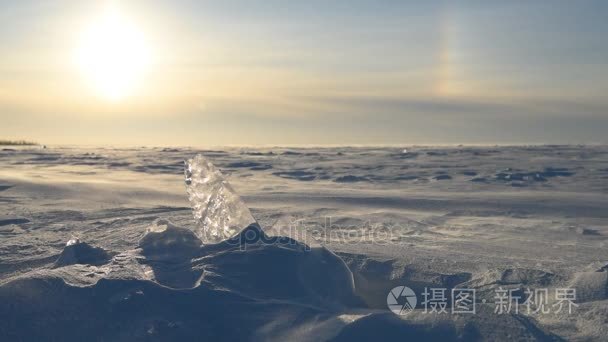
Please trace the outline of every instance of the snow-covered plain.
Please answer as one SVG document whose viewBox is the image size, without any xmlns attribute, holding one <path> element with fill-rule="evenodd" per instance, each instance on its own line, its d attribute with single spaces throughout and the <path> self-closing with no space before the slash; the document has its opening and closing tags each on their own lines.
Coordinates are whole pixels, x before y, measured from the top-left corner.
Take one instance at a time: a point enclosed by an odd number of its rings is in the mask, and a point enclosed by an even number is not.
<svg viewBox="0 0 608 342">
<path fill-rule="evenodd" d="M 608 332 L 608 146 L 444 147 L 407 146 L 399 148 L 221 148 L 210 150 L 179 148 L 5 148 L 0 151 L 0 340 L 123 341 L 144 340 L 358 340 L 417 339 L 434 340 L 607 340 Z M 201 152 L 221 170 L 265 231 L 279 231 L 317 248 L 309 249 L 286 238 L 270 246 L 253 241 L 244 248 L 219 244 L 200 247 L 184 182 L 184 161 Z M 477 295 L 477 314 L 425 314 L 421 307 L 400 317 L 388 311 L 385 300 L 391 288 L 401 285 L 411 287 L 419 296 L 426 288 L 475 288 Z M 572 313 L 495 314 L 494 291 L 498 288 L 577 288 L 577 306 Z"/>
</svg>

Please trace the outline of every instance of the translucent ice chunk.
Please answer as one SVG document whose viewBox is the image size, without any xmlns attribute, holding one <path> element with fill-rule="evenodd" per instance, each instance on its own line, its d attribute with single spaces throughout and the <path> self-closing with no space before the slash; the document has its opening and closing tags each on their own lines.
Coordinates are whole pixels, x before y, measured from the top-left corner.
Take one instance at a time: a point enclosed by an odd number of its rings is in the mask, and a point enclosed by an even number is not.
<svg viewBox="0 0 608 342">
<path fill-rule="evenodd" d="M 248 208 L 232 188 L 217 168 L 200 154 L 185 162 L 185 180 L 189 199 L 197 226 L 195 232 L 204 244 L 217 243 L 234 236 L 249 225 L 256 222 Z"/>
</svg>

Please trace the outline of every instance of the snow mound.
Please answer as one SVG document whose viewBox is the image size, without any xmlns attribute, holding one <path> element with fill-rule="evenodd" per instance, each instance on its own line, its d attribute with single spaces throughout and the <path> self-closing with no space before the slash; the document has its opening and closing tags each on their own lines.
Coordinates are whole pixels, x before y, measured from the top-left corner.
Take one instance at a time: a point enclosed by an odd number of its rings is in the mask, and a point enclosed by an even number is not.
<svg viewBox="0 0 608 342">
<path fill-rule="evenodd" d="M 204 246 L 201 250 L 201 258 L 194 262 L 194 268 L 204 267 L 203 284 L 215 288 L 227 288 L 250 297 L 261 299 L 279 299 L 315 305 L 322 307 L 356 306 L 362 304 L 355 294 L 352 272 L 339 257 L 324 247 L 312 248 L 298 241 L 285 237 L 270 237 L 256 224 L 252 224 L 235 237 L 218 244 Z"/>
<path fill-rule="evenodd" d="M 570 287 L 577 289 L 577 298 L 578 302 L 585 302 L 608 299 L 608 272 L 604 271 L 599 271 L 597 272 L 582 272 L 575 275 Z"/>
<path fill-rule="evenodd" d="M 71 239 L 66 245 L 59 257 L 54 263 L 54 267 L 62 267 L 75 264 L 98 265 L 102 265 L 108 262 L 111 258 L 110 254 L 106 252 L 103 248 L 92 246 L 85 242 L 82 242 L 77 239 Z"/>
<path fill-rule="evenodd" d="M 499 288 L 516 290 L 514 295 L 520 296 L 524 301 L 527 297 L 523 289 L 533 289 L 552 288 L 562 283 L 565 279 L 560 276 L 544 270 L 528 268 L 508 268 L 500 270 L 500 269 L 487 270 L 475 275 L 472 279 L 459 285 L 459 287 L 476 289 L 478 301 L 485 299 L 490 302 L 494 300 L 495 296 L 495 291 Z"/>
</svg>

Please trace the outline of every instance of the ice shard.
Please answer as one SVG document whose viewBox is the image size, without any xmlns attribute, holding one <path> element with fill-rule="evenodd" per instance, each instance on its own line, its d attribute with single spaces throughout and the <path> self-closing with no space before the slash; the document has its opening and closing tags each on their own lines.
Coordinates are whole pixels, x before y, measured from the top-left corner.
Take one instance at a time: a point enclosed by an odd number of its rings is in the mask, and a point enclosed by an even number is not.
<svg viewBox="0 0 608 342">
<path fill-rule="evenodd" d="M 200 154 L 185 162 L 185 180 L 189 199 L 197 226 L 195 232 L 202 242 L 207 244 L 220 242 L 234 236 L 249 225 L 256 222 L 248 208 L 236 192 L 232 188 L 218 169 L 204 157 Z"/>
</svg>

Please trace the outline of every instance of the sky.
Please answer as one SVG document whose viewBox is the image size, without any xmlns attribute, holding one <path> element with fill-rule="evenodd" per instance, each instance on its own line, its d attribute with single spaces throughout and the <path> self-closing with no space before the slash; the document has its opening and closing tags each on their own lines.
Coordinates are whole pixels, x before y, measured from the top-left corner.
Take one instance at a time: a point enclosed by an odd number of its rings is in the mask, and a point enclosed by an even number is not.
<svg viewBox="0 0 608 342">
<path fill-rule="evenodd" d="M 220 1 L 152 0 L 128 1 L 0 0 L 0 139 L 27 139 L 46 144 L 93 145 L 211 146 L 228 145 L 344 145 L 608 143 L 608 5 L 607 1 L 518 1 L 446 1 L 354 0 L 342 1 L 230 0 Z"/>
</svg>

